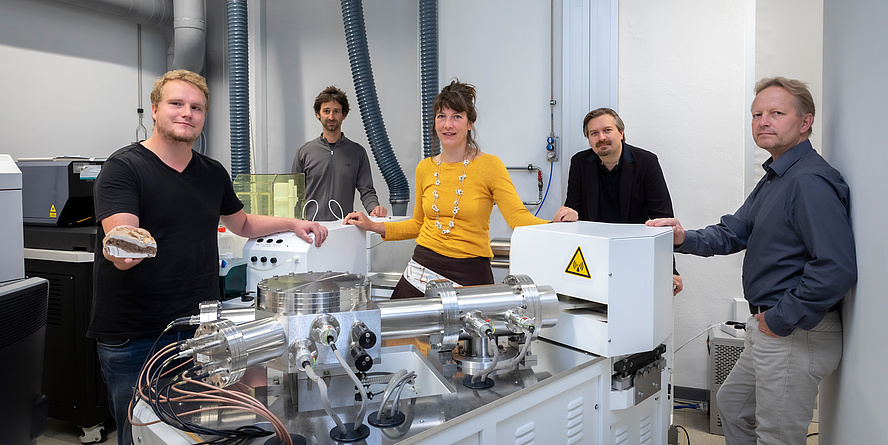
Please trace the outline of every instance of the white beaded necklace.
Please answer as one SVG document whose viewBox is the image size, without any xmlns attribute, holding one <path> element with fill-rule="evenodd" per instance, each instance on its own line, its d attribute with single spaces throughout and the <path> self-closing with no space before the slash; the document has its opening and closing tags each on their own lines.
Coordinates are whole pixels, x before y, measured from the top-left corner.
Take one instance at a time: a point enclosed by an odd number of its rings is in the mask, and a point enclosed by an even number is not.
<svg viewBox="0 0 888 445">
<path fill-rule="evenodd" d="M 436 228 L 442 231 L 442 234 L 449 234 L 454 227 L 455 226 L 454 221 L 459 209 L 458 205 L 463 192 L 462 188 L 466 175 L 467 166 L 469 165 L 468 154 L 467 151 L 466 157 L 462 163 L 464 167 L 462 174 L 458 177 L 459 181 L 455 191 L 456 197 L 452 213 L 451 220 L 445 229 L 441 223 L 439 216 L 439 208 L 437 204 L 439 196 L 438 189 L 441 181 L 439 176 L 440 170 L 441 160 L 436 161 L 436 167 L 434 187 L 432 194 L 434 198 L 434 202 L 432 208 L 435 212 L 435 224 Z"/>
</svg>

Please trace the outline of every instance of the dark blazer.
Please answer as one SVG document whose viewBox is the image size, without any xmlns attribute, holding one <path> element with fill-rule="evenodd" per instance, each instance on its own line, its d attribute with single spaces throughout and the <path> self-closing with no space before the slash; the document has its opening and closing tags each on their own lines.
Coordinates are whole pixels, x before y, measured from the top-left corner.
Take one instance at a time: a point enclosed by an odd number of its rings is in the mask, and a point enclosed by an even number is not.
<svg viewBox="0 0 888 445">
<path fill-rule="evenodd" d="M 664 217 L 674 217 L 671 199 L 657 156 L 651 152 L 623 143 L 621 162 L 620 190 L 619 194 L 621 218 L 620 223 L 642 224 L 649 219 Z M 578 211 L 580 221 L 597 221 L 599 200 L 599 163 L 597 154 L 591 148 L 575 153 L 570 162 L 567 195 L 564 205 Z M 673 274 L 679 275 L 673 258 Z"/>
<path fill-rule="evenodd" d="M 670 195 L 657 156 L 650 152 L 624 143 L 622 152 L 620 186 L 619 198 L 622 223 L 643 223 L 649 219 L 674 216 Z M 597 221 L 599 201 L 599 164 L 598 157 L 591 148 L 576 153 L 571 159 L 566 199 L 564 205 L 577 211 L 581 221 Z"/>
</svg>

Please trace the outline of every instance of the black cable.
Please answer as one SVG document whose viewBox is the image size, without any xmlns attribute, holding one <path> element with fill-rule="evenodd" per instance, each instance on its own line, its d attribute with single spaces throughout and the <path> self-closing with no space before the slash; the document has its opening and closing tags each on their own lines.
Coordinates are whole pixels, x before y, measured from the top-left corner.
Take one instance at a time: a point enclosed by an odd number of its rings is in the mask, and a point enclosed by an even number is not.
<svg viewBox="0 0 888 445">
<path fill-rule="evenodd" d="M 190 320 L 190 317 L 180 317 L 167 325 L 167 326 L 156 339 L 145 358 L 140 369 L 144 369 L 150 359 L 156 352 L 157 345 L 162 337 L 171 329 L 176 326 L 183 325 L 182 320 Z M 135 408 L 136 400 L 137 390 L 138 384 L 134 386 L 130 401 L 131 405 Z"/>
<path fill-rule="evenodd" d="M 167 365 L 172 361 L 172 357 L 169 357 L 162 362 L 159 367 L 148 376 L 148 394 L 149 400 L 148 402 L 158 418 L 166 423 L 170 424 L 170 417 L 169 413 L 166 413 L 164 407 L 160 402 L 158 387 L 159 382 Z"/>
<path fill-rule="evenodd" d="M 158 388 L 162 374 L 162 370 L 169 364 L 169 359 L 161 365 L 161 369 L 157 372 L 154 380 L 152 380 L 154 389 L 153 394 L 158 395 L 154 401 L 156 405 L 156 413 L 159 419 L 172 426 L 178 429 L 191 432 L 198 433 L 179 418 L 176 412 L 172 410 L 172 406 L 168 403 L 164 404 L 160 402 L 162 394 L 168 401 L 172 396 L 171 389 L 178 379 L 178 376 L 174 377 L 164 384 L 162 388 Z"/>
<path fill-rule="evenodd" d="M 684 427 L 680 425 L 676 425 L 674 426 L 678 429 L 679 428 L 684 431 L 685 434 L 688 442 L 688 445 L 690 445 L 691 442 L 689 434 L 687 429 Z"/>
<path fill-rule="evenodd" d="M 733 321 L 726 321 L 725 323 L 726 325 L 734 327 L 734 329 L 741 330 L 746 330 L 746 327 L 745 322 Z"/>
<path fill-rule="evenodd" d="M 256 438 L 271 435 L 275 433 L 254 427 L 241 427 L 231 430 L 219 430 L 184 421 L 173 408 L 175 404 L 159 402 L 162 396 L 169 400 L 173 397 L 172 388 L 177 385 L 185 384 L 182 377 L 188 370 L 168 380 L 160 387 L 160 381 L 165 370 L 174 360 L 174 355 L 166 359 L 156 371 L 152 372 L 149 386 L 153 391 L 149 390 L 150 401 L 148 401 L 158 418 L 174 428 L 202 436 L 215 436 L 215 438 L 200 443 L 203 444 L 240 444 Z"/>
<path fill-rule="evenodd" d="M 373 398 L 374 397 L 384 393 L 384 390 L 378 391 L 374 393 L 374 392 L 367 390 L 369 391 L 366 391 L 368 396 L 368 400 L 372 400 Z"/>
<path fill-rule="evenodd" d="M 182 420 L 175 411 L 170 410 L 172 416 L 185 428 L 179 428 L 199 435 L 210 436 L 216 436 L 216 438 L 200 443 L 203 444 L 242 443 L 247 440 L 270 435 L 274 433 L 259 429 L 258 432 L 254 431 L 248 431 L 241 427 L 235 429 L 219 430 L 188 422 Z M 183 383 L 177 379 L 172 380 L 165 386 L 164 391 L 168 401 L 171 395 L 172 386 Z M 167 404 L 172 408 L 171 404 Z"/>
<path fill-rule="evenodd" d="M 174 404 L 161 402 L 162 396 L 169 400 L 173 397 L 172 388 L 177 385 L 185 383 L 183 377 L 190 372 L 195 373 L 201 370 L 202 366 L 198 365 L 183 371 L 172 378 L 163 379 L 164 372 L 176 361 L 177 350 L 171 350 L 167 358 L 154 370 L 147 376 L 148 380 L 145 390 L 147 398 L 146 402 L 160 420 L 176 429 L 204 436 L 214 436 L 215 438 L 200 443 L 203 444 L 242 444 L 259 437 L 273 435 L 274 431 L 268 431 L 252 426 L 242 426 L 232 430 L 218 430 L 184 421 L 174 409 Z M 191 325 L 191 316 L 177 318 L 167 326 L 156 339 L 142 365 L 142 370 L 146 367 L 149 360 L 156 354 L 157 346 L 161 338 L 171 329 L 176 326 Z M 132 400 L 134 401 L 138 392 L 138 388 L 134 388 Z M 162 385 L 161 380 L 166 380 Z"/>
<path fill-rule="evenodd" d="M 172 355 L 164 360 L 158 368 L 149 375 L 148 394 L 149 399 L 147 402 L 158 418 L 173 427 L 185 431 L 215 435 L 219 435 L 217 430 L 208 429 L 182 421 L 175 412 L 171 410 L 171 406 L 160 402 L 160 394 L 164 394 L 168 399 L 171 397 L 170 390 L 188 370 L 184 371 L 181 375 L 170 379 L 168 383 L 164 385 L 162 391 L 158 386 L 167 367 L 170 366 L 175 359 L 176 351 L 169 351 Z M 175 326 L 190 325 L 191 317 L 180 317 L 169 324 L 157 339 L 151 349 L 142 367 L 146 366 L 149 359 L 154 355 L 157 344 L 166 332 Z M 199 368 L 199 366 L 190 369 Z M 152 394 L 156 396 L 153 399 Z M 133 392 L 135 397 L 136 391 Z"/>
<path fill-rule="evenodd" d="M 813 432 L 811 433 L 810 433 L 805 437 L 809 437 L 807 438 L 814 436 L 819 435 L 819 432 Z"/>
</svg>

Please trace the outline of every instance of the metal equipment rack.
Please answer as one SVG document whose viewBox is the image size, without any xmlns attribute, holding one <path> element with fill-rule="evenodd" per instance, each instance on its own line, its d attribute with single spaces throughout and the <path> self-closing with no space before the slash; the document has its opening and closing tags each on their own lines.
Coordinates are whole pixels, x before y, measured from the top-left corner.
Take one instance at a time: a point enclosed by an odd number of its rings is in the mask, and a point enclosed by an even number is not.
<svg viewBox="0 0 888 445">
<path fill-rule="evenodd" d="M 716 394 L 720 387 L 727 377 L 744 349 L 744 338 L 738 338 L 722 332 L 721 327 L 715 327 L 710 329 L 709 337 L 710 353 L 709 381 L 710 393 L 710 409 L 709 413 L 711 434 L 724 435 L 722 424 L 718 410 Z"/>
</svg>

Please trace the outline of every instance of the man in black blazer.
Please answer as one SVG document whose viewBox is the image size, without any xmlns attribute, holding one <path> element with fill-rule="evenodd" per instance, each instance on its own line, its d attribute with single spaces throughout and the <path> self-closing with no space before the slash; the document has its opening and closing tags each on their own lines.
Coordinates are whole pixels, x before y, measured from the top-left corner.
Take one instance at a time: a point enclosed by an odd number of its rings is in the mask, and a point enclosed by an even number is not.
<svg viewBox="0 0 888 445">
<path fill-rule="evenodd" d="M 674 216 L 670 195 L 656 154 L 625 143 L 624 123 L 617 113 L 609 108 L 599 108 L 588 113 L 584 118 L 583 133 L 589 140 L 590 148 L 577 153 L 571 159 L 566 200 L 564 206 L 574 209 L 579 213 L 579 220 L 615 223 L 628 223 L 643 224 L 649 219 Z M 675 295 L 683 289 L 681 277 L 674 271 L 673 288 Z"/>
</svg>

